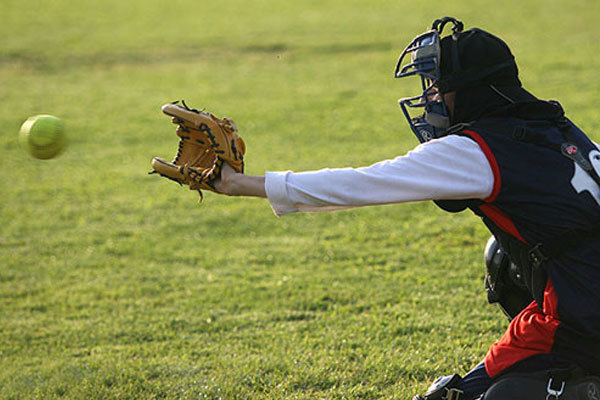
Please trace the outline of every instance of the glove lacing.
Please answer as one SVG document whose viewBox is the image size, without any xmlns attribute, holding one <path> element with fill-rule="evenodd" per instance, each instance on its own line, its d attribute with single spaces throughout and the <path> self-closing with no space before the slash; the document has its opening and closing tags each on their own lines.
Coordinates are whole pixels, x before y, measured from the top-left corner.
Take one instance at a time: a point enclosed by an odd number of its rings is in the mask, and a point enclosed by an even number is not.
<svg viewBox="0 0 600 400">
<path fill-rule="evenodd" d="M 183 147 L 183 140 L 180 140 L 178 144 L 178 148 L 177 152 L 175 156 L 171 162 L 176 165 L 178 161 L 180 156 L 181 156 Z"/>
</svg>

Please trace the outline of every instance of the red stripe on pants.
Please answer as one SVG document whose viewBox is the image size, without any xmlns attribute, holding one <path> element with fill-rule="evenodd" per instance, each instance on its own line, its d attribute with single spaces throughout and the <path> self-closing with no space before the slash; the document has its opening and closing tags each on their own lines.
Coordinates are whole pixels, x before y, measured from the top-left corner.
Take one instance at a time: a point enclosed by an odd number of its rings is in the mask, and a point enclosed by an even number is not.
<svg viewBox="0 0 600 400">
<path fill-rule="evenodd" d="M 510 366 L 533 355 L 550 353 L 554 343 L 555 332 L 560 323 L 557 308 L 557 296 L 549 279 L 544 292 L 543 310 L 540 310 L 535 301 L 519 313 L 511 322 L 507 330 L 499 341 L 492 345 L 485 359 L 486 371 L 490 377 L 494 377 Z"/>
</svg>

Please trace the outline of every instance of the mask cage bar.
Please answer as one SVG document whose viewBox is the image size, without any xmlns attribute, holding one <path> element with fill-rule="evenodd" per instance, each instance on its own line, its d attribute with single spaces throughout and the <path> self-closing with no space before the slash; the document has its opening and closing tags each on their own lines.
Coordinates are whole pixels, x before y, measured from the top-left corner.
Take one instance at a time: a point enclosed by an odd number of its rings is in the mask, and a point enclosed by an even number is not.
<svg viewBox="0 0 600 400">
<path fill-rule="evenodd" d="M 419 74 L 427 77 L 432 80 L 436 80 L 438 75 L 440 46 L 439 45 L 439 36 L 437 31 L 431 30 L 415 38 L 405 49 L 398 60 L 395 70 L 395 77 L 400 78 Z M 402 62 L 408 54 L 411 54 L 412 62 L 402 66 Z M 418 53 L 426 53 L 421 55 Z"/>
<path fill-rule="evenodd" d="M 423 92 L 422 93 L 412 97 L 402 98 L 398 100 L 398 101 L 401 106 L 404 104 L 411 108 L 422 108 L 427 106 L 428 104 L 438 102 L 444 100 L 440 97 L 440 101 L 436 100 L 436 101 L 429 100 L 427 99 L 435 94 L 431 91 L 435 88 L 435 83 L 432 79 L 431 84 L 427 85 L 427 78 L 421 76 L 421 80 Z M 415 103 L 418 99 L 419 103 Z"/>
<path fill-rule="evenodd" d="M 438 64 L 440 50 L 439 43 L 439 36 L 437 30 L 430 30 L 414 39 L 405 49 L 399 59 L 395 71 L 395 77 L 398 78 L 419 75 L 421 82 L 422 93 L 416 96 L 400 99 L 399 102 L 403 112 L 410 122 L 411 118 L 407 108 L 420 108 L 427 107 L 431 102 L 429 99 L 429 94 L 432 90 L 438 77 L 439 63 Z M 402 62 L 408 54 L 411 54 L 412 62 L 402 66 Z M 419 52 L 425 54 L 419 56 Z"/>
</svg>

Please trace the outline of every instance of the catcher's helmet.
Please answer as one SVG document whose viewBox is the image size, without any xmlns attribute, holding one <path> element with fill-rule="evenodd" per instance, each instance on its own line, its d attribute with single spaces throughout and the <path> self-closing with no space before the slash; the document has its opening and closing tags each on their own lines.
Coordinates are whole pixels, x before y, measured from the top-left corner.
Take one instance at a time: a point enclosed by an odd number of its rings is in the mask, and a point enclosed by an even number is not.
<svg viewBox="0 0 600 400">
<path fill-rule="evenodd" d="M 507 45 L 499 38 L 478 28 L 463 31 L 463 22 L 451 17 L 445 17 L 434 21 L 431 29 L 415 38 L 405 49 L 400 56 L 395 69 L 395 78 L 419 76 L 421 85 L 420 94 L 400 99 L 399 104 L 412 130 L 421 142 L 445 136 L 447 128 L 451 125 L 451 116 L 441 94 L 461 91 L 474 86 L 493 85 L 520 88 L 521 84 L 518 78 L 518 71 L 514 58 Z M 452 34 L 441 38 L 443 30 L 448 23 L 452 23 Z M 497 93 L 510 101 L 510 98 L 494 88 Z M 410 62 L 405 58 L 410 53 Z M 422 108 L 423 114 L 417 115 Z"/>
</svg>

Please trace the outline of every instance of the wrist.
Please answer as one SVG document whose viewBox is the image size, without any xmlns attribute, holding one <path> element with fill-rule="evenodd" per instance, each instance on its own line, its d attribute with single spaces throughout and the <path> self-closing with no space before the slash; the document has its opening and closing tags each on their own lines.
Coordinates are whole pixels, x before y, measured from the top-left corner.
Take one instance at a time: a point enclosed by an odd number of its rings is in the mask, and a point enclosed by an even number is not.
<svg viewBox="0 0 600 400">
<path fill-rule="evenodd" d="M 225 194 L 230 196 L 234 196 L 239 195 L 238 191 L 239 183 L 239 177 L 243 177 L 243 174 L 235 173 L 233 174 L 229 174 L 224 181 Z"/>
<path fill-rule="evenodd" d="M 265 176 L 251 176 L 240 173 L 232 173 L 230 172 L 225 174 L 221 174 L 221 178 L 214 183 L 215 190 L 219 193 L 231 196 L 245 196 L 266 197 L 265 184 Z"/>
<path fill-rule="evenodd" d="M 221 174 L 220 178 L 214 182 L 214 187 L 217 192 L 221 194 L 230 195 L 230 196 L 234 194 L 233 183 L 233 176 L 230 174 L 224 175 L 226 174 Z"/>
</svg>

